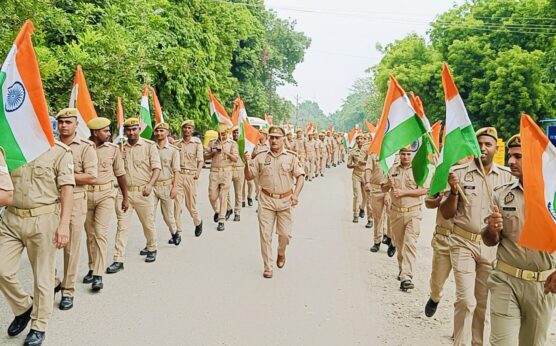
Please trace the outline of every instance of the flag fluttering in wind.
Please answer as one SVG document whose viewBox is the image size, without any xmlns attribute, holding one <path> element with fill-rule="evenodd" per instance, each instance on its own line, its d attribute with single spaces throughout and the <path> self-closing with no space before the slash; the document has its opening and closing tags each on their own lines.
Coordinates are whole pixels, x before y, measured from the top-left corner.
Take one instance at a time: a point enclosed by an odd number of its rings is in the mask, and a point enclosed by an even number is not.
<svg viewBox="0 0 556 346">
<path fill-rule="evenodd" d="M 528 115 L 521 115 L 521 132 L 522 165 L 524 196 L 525 218 L 518 244 L 531 249 L 553 253 L 556 249 L 556 148 L 542 131 Z"/>
<path fill-rule="evenodd" d="M 442 121 L 440 120 L 438 121 L 432 125 L 431 129 L 431 133 L 433 140 L 433 144 L 435 145 L 436 149 L 436 151 L 440 152 L 440 135 L 442 128 Z"/>
<path fill-rule="evenodd" d="M 353 128 L 349 133 L 345 134 L 346 140 L 346 142 L 348 146 L 348 148 L 352 148 L 354 147 L 356 142 L 355 138 L 357 133 L 358 133 L 357 129 Z"/>
<path fill-rule="evenodd" d="M 256 145 L 259 141 L 261 137 L 260 132 L 248 122 L 247 113 L 243 101 L 239 98 L 237 98 L 234 103 L 234 109 L 233 113 L 236 112 L 238 116 L 238 125 L 239 131 L 238 144 L 240 156 L 244 161 L 244 156 L 245 152 L 251 153 Z"/>
<path fill-rule="evenodd" d="M 369 151 L 377 154 L 382 168 L 386 173 L 393 161 L 392 159 L 399 150 L 419 139 L 425 133 L 425 129 L 421 120 L 412 107 L 408 98 L 404 90 L 393 76 L 390 76 L 390 82 L 386 96 L 382 115 L 379 121 L 375 138 L 372 142 Z"/>
<path fill-rule="evenodd" d="M 421 187 L 425 185 L 429 175 L 429 167 L 431 155 L 435 154 L 435 149 L 432 138 L 432 129 L 429 121 L 426 116 L 422 102 L 420 98 L 412 93 L 410 93 L 410 100 L 413 108 L 419 117 L 426 131 L 418 142 L 418 148 L 412 162 L 412 170 L 416 183 Z"/>
<path fill-rule="evenodd" d="M 117 122 L 118 136 L 112 141 L 116 144 L 117 144 L 124 141 L 125 140 L 124 135 L 124 117 L 123 108 L 122 104 L 121 97 L 117 97 Z"/>
<path fill-rule="evenodd" d="M 82 68 L 79 64 L 76 71 L 74 82 L 71 92 L 69 104 L 69 108 L 77 108 L 79 112 L 77 122 L 78 120 L 77 134 L 83 138 L 89 138 L 90 132 L 86 124 L 91 120 L 97 117 L 97 115 L 93 103 L 91 99 Z"/>
<path fill-rule="evenodd" d="M 232 122 L 224 107 L 220 103 L 212 93 L 209 88 L 210 107 L 211 121 L 213 127 L 217 127 L 219 123 L 220 124 L 227 124 L 228 128 L 232 128 L 233 126 Z"/>
<path fill-rule="evenodd" d="M 444 190 L 447 184 L 450 168 L 460 160 L 465 157 L 472 155 L 476 157 L 480 157 L 480 150 L 471 121 L 470 120 L 464 104 L 451 75 L 447 64 L 445 62 L 442 72 L 442 83 L 444 88 L 446 104 L 445 139 L 443 147 L 439 157 L 439 161 L 430 186 L 430 195 L 434 195 Z"/>
<path fill-rule="evenodd" d="M 273 124 L 273 122 L 272 117 L 266 114 L 264 114 L 264 119 L 271 127 Z"/>
<path fill-rule="evenodd" d="M 315 128 L 313 124 L 310 121 L 306 126 L 306 133 L 308 134 L 312 132 Z"/>
<path fill-rule="evenodd" d="M 149 86 L 145 85 L 142 95 L 141 99 L 140 112 L 140 116 L 139 118 L 141 130 L 140 136 L 143 138 L 150 139 L 153 133 L 152 121 L 151 119 L 149 103 L 148 98 L 149 90 Z"/>
<path fill-rule="evenodd" d="M 150 87 L 151 93 L 152 91 L 153 102 L 155 117 L 155 124 L 164 123 L 164 120 L 161 106 L 155 90 L 153 87 Z"/>
<path fill-rule="evenodd" d="M 54 138 L 38 64 L 31 39 L 34 28 L 31 21 L 27 20 L 24 24 L 8 54 L 0 71 L 0 93 L 2 105 L 0 109 L 0 144 L 5 150 L 8 169 L 11 171 L 35 159 L 54 145 Z"/>
<path fill-rule="evenodd" d="M 365 119 L 365 123 L 370 133 L 376 133 L 376 128 L 369 120 Z"/>
</svg>

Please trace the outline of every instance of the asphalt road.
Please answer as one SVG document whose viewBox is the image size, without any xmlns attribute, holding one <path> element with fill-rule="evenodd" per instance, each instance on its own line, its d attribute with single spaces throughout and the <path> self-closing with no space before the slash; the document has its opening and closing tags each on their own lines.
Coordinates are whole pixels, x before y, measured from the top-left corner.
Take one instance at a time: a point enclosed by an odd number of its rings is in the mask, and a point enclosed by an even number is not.
<svg viewBox="0 0 556 346">
<path fill-rule="evenodd" d="M 447 284 L 445 296 L 432 320 L 424 317 L 423 308 L 427 299 L 431 257 L 430 241 L 434 223 L 434 212 L 425 211 L 419 243 L 415 290 L 409 293 L 400 292 L 395 259 L 386 257 L 385 248 L 376 254 L 370 254 L 371 232 L 364 228 L 363 219 L 357 224 L 351 223 L 351 180 L 349 171 L 343 166 L 328 170 L 323 177 L 306 184 L 296 211 L 292 242 L 288 248 L 286 267 L 274 270 L 274 279 L 263 279 L 255 206 L 242 209 L 241 222 L 227 222 L 225 232 L 217 232 L 207 195 L 208 172 L 204 169 L 199 188 L 199 208 L 204 221 L 204 231 L 201 237 L 194 238 L 192 222 L 186 212 L 186 231 L 179 247 L 167 244 L 169 234 L 159 212 L 157 219 L 159 246 L 157 262 L 150 264 L 145 263 L 139 253 L 146 243 L 137 218 L 133 217 L 124 272 L 104 276 L 105 289 L 99 293 L 92 293 L 89 286 L 78 283 L 74 309 L 67 311 L 58 310 L 60 295 L 56 296 L 53 313 L 46 336 L 45 345 L 360 345 L 449 345 L 451 340 L 454 288 L 452 277 Z M 27 331 L 15 338 L 9 338 L 5 332 L 13 316 L 4 299 L 0 295 L 0 345 L 21 345 Z M 32 277 L 28 260 L 24 254 L 19 277 L 28 291 L 32 290 Z M 83 243 L 79 280 L 87 272 L 85 247 Z M 115 217 L 109 239 L 109 264 L 113 253 Z M 556 344 L 555 327 L 549 334 L 549 344 Z M 62 268 L 62 251 L 58 255 L 58 269 Z"/>
</svg>

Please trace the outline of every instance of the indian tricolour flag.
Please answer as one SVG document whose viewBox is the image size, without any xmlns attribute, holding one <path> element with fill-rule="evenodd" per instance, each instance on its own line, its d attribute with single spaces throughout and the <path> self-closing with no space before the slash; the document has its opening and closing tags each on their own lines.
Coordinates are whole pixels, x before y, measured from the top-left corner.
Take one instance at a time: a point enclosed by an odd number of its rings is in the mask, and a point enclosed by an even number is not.
<svg viewBox="0 0 556 346">
<path fill-rule="evenodd" d="M 556 148 L 532 119 L 527 115 L 522 115 L 521 120 L 522 169 L 523 177 L 524 200 L 525 216 L 524 223 L 518 243 L 522 246 L 532 249 L 553 253 L 556 249 Z"/>
<path fill-rule="evenodd" d="M 54 145 L 54 138 L 38 64 L 32 44 L 31 38 L 34 28 L 31 21 L 27 20 L 18 35 L 1 68 L 0 77 L 0 144 L 5 150 L 8 168 L 11 171 L 35 159 Z"/>
<path fill-rule="evenodd" d="M 140 115 L 139 120 L 140 122 L 141 132 L 140 136 L 143 138 L 150 139 L 153 133 L 152 123 L 151 118 L 148 98 L 149 88 L 146 84 L 142 94 L 140 105 Z"/>
<path fill-rule="evenodd" d="M 164 123 L 164 119 L 161 106 L 155 90 L 153 87 L 149 87 L 152 93 L 153 102 L 155 117 L 155 124 Z"/>
<path fill-rule="evenodd" d="M 433 143 L 432 136 L 432 128 L 428 119 L 426 116 L 422 102 L 419 96 L 416 96 L 412 93 L 410 93 L 410 100 L 413 108 L 418 115 L 426 131 L 420 139 L 416 142 L 417 146 L 417 149 L 412 162 L 412 171 L 414 179 L 419 186 L 424 186 L 429 176 L 429 172 L 430 156 L 434 154 L 436 150 L 436 148 Z"/>
<path fill-rule="evenodd" d="M 77 122 L 78 120 L 77 134 L 83 138 L 88 138 L 90 135 L 90 131 L 87 126 L 87 123 L 91 120 L 97 117 L 97 115 L 92 102 L 81 66 L 78 64 L 70 97 L 69 106 L 71 108 L 77 108 L 79 112 Z"/>
<path fill-rule="evenodd" d="M 217 127 L 219 123 L 220 124 L 226 124 L 229 128 L 233 127 L 232 121 L 224 108 L 212 93 L 209 88 L 208 94 L 209 92 L 210 103 L 209 107 L 210 107 L 211 122 L 213 127 Z"/>
<path fill-rule="evenodd" d="M 246 110 L 243 102 L 239 97 L 235 101 L 234 112 L 236 112 L 238 121 L 239 134 L 238 143 L 240 156 L 244 159 L 244 155 L 246 152 L 251 154 L 255 146 L 258 143 L 261 136 L 260 132 L 249 123 Z"/>
<path fill-rule="evenodd" d="M 113 141 L 113 143 L 118 144 L 122 142 L 125 142 L 124 129 L 124 117 L 123 108 L 122 104 L 121 97 L 117 97 L 117 123 L 118 135 Z"/>
<path fill-rule="evenodd" d="M 442 72 L 442 83 L 444 88 L 446 105 L 445 136 L 445 141 L 439 157 L 439 161 L 431 183 L 429 194 L 434 195 L 444 190 L 447 184 L 450 168 L 460 160 L 465 157 L 472 155 L 476 157 L 480 157 L 480 150 L 473 127 L 462 99 L 458 91 L 451 75 L 447 64 L 445 62 Z"/>
<path fill-rule="evenodd" d="M 394 155 L 400 150 L 418 139 L 425 133 L 425 129 L 421 120 L 412 107 L 408 98 L 404 90 L 393 76 L 390 76 L 390 83 L 388 89 L 382 114 L 377 127 L 376 135 L 369 148 L 369 152 L 373 152 L 378 155 L 381 166 L 386 173 L 393 163 Z"/>
</svg>

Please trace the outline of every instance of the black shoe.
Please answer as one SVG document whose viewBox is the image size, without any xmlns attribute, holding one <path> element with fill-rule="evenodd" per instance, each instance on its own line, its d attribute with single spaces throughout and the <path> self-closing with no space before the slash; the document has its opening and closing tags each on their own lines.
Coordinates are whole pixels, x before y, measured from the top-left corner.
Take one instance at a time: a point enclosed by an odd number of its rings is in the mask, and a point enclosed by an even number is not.
<svg viewBox="0 0 556 346">
<path fill-rule="evenodd" d="M 223 222 L 219 222 L 217 227 L 217 231 L 224 231 L 224 224 Z"/>
<path fill-rule="evenodd" d="M 226 222 L 231 216 L 233 214 L 233 210 L 232 209 L 228 209 L 226 212 L 225 217 Z"/>
<path fill-rule="evenodd" d="M 390 246 L 392 241 L 387 235 L 383 235 L 382 243 L 387 245 Z"/>
<path fill-rule="evenodd" d="M 148 252 L 147 249 L 147 247 L 146 247 L 140 251 L 140 255 L 142 256 L 146 256 Z"/>
<path fill-rule="evenodd" d="M 83 279 L 83 283 L 86 284 L 91 284 L 93 280 L 93 271 L 91 270 L 89 270 L 87 274 Z"/>
<path fill-rule="evenodd" d="M 177 246 L 181 243 L 181 235 L 177 232 L 172 235 L 173 244 Z"/>
<path fill-rule="evenodd" d="M 62 288 L 61 283 L 61 281 L 54 289 L 54 294 L 55 294 L 61 291 Z"/>
<path fill-rule="evenodd" d="M 371 252 L 375 253 L 379 251 L 380 247 L 380 243 L 377 243 L 373 245 L 370 249 Z"/>
<path fill-rule="evenodd" d="M 16 336 L 20 334 L 27 326 L 31 318 L 32 309 L 32 305 L 27 311 L 20 315 L 16 316 L 9 326 L 7 332 L 9 336 Z"/>
<path fill-rule="evenodd" d="M 150 263 L 155 262 L 156 260 L 157 251 L 156 250 L 154 251 L 149 251 L 147 254 L 146 259 L 145 257 L 145 262 Z"/>
<path fill-rule="evenodd" d="M 395 255 L 396 251 L 396 247 L 390 244 L 388 247 L 387 253 L 388 257 L 393 257 Z"/>
<path fill-rule="evenodd" d="M 430 297 L 426 304 L 425 309 L 425 315 L 428 317 L 432 317 L 435 313 L 437 309 L 438 303 L 439 302 L 434 302 Z"/>
<path fill-rule="evenodd" d="M 168 244 L 174 244 L 174 240 L 175 239 L 171 238 L 168 240 Z M 145 254 L 147 253 L 143 254 L 141 255 L 147 255 Z"/>
<path fill-rule="evenodd" d="M 92 289 L 95 292 L 97 292 L 103 289 L 103 285 L 102 276 L 93 276 Z"/>
<path fill-rule="evenodd" d="M 124 264 L 121 262 L 114 262 L 106 269 L 106 273 L 111 274 L 116 273 L 122 270 L 124 270 Z"/>
<path fill-rule="evenodd" d="M 308 179 L 308 176 L 305 176 L 305 181 L 308 181 L 309 177 Z"/>
<path fill-rule="evenodd" d="M 411 280 L 407 279 L 403 281 L 402 281 L 400 285 L 400 289 L 404 291 L 415 288 L 414 287 L 414 285 Z"/>
<path fill-rule="evenodd" d="M 244 202 L 242 202 L 242 208 L 245 208 L 246 207 L 246 203 Z"/>
<path fill-rule="evenodd" d="M 397 277 L 397 281 L 401 281 L 401 271 L 399 271 L 399 273 Z"/>
<path fill-rule="evenodd" d="M 324 175 L 322 174 L 319 176 L 324 177 Z"/>
<path fill-rule="evenodd" d="M 240 220 L 240 216 L 241 215 L 237 214 L 234 216 L 234 220 L 232 221 L 236 222 L 239 222 Z"/>
<path fill-rule="evenodd" d="M 353 222 L 352 220 L 353 223 L 358 223 L 358 219 L 359 219 L 357 215 L 356 214 L 353 218 Z"/>
<path fill-rule="evenodd" d="M 373 227 L 373 223 L 370 219 L 365 226 L 365 228 L 368 228 L 369 229 Z"/>
<path fill-rule="evenodd" d="M 218 222 L 219 218 L 219 214 L 217 213 L 215 213 L 213 217 L 213 221 L 216 222 Z"/>
<path fill-rule="evenodd" d="M 203 231 L 202 224 L 202 220 L 201 223 L 195 227 L 195 236 L 198 237 L 202 234 L 202 229 Z"/>
<path fill-rule="evenodd" d="M 72 297 L 68 297 L 62 296 L 62 298 L 59 304 L 59 309 L 64 311 L 73 308 L 73 302 L 74 298 Z"/>
<path fill-rule="evenodd" d="M 248 204 L 248 206 L 253 206 L 253 202 L 252 198 L 248 198 L 247 202 Z"/>
<path fill-rule="evenodd" d="M 365 214 L 365 211 L 362 209 L 360 209 L 359 212 L 359 218 L 364 218 Z"/>
<path fill-rule="evenodd" d="M 24 342 L 24 346 L 41 346 L 45 338 L 45 332 L 43 332 L 31 329 L 27 336 L 26 337 Z"/>
</svg>

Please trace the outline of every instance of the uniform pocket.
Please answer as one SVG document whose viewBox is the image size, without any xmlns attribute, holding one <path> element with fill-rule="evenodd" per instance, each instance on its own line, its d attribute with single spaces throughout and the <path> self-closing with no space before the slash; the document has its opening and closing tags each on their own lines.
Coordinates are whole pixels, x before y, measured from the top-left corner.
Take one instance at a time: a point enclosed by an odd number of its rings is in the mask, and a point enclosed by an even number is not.
<svg viewBox="0 0 556 346">
<path fill-rule="evenodd" d="M 280 169 L 280 173 L 286 175 L 290 173 L 290 165 L 287 163 L 282 163 Z"/>
</svg>

